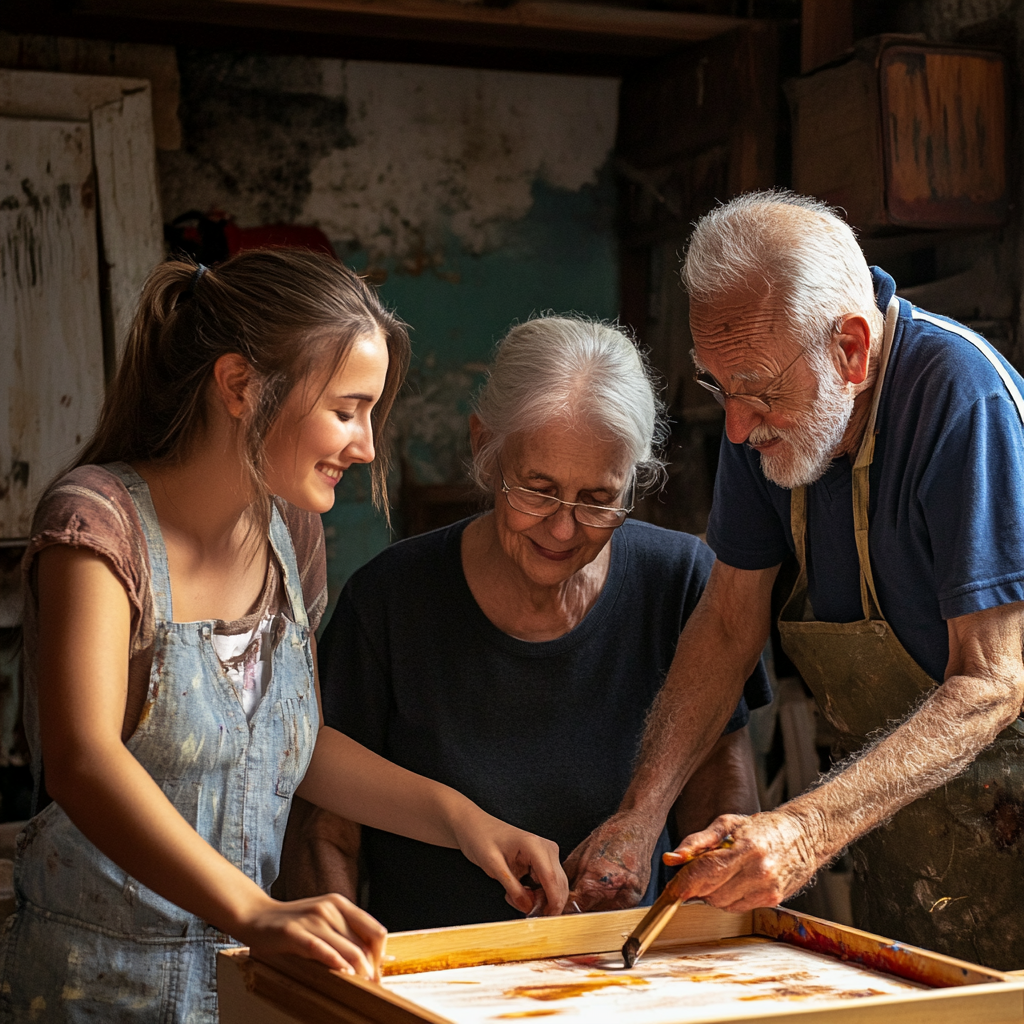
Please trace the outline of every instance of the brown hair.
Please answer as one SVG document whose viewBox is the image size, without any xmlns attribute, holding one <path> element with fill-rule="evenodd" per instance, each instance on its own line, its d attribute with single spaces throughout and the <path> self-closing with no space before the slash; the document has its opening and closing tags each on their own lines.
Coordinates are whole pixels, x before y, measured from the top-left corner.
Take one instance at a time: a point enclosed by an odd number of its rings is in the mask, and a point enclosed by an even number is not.
<svg viewBox="0 0 1024 1024">
<path fill-rule="evenodd" d="M 74 465 L 127 461 L 173 462 L 186 458 L 205 426 L 207 388 L 217 359 L 232 352 L 242 355 L 252 368 L 252 412 L 244 424 L 243 455 L 255 495 L 269 496 L 265 480 L 265 438 L 293 387 L 311 372 L 335 374 L 360 336 L 381 333 L 390 356 L 383 392 L 371 415 L 377 455 L 371 466 L 373 501 L 387 515 L 386 481 L 390 464 L 389 414 L 409 366 L 410 348 L 406 326 L 383 306 L 370 285 L 341 263 L 308 250 L 277 248 L 243 251 L 213 269 L 201 270 L 191 263 L 172 259 L 157 266 L 147 279 L 118 370 L 106 396 L 96 431 Z M 256 500 L 253 506 L 253 526 L 263 532 L 269 524 L 269 500 Z"/>
</svg>

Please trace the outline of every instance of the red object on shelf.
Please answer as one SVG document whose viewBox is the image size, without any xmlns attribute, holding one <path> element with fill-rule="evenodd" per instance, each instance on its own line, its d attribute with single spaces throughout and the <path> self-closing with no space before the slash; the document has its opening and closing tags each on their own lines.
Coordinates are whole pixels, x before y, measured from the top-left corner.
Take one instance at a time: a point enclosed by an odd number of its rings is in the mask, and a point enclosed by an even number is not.
<svg viewBox="0 0 1024 1024">
<path fill-rule="evenodd" d="M 230 256 L 247 249 L 274 247 L 294 247 L 305 248 L 337 258 L 334 250 L 329 240 L 322 230 L 313 226 L 278 224 L 266 225 L 250 228 L 240 228 L 232 220 L 224 220 L 223 225 L 224 234 Z"/>
</svg>

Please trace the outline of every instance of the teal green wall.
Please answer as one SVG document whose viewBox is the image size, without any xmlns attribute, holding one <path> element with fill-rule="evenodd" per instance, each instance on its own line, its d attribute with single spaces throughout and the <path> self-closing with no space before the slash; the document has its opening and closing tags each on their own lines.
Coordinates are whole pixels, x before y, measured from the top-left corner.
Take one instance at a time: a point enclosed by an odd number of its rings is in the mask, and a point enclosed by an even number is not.
<svg viewBox="0 0 1024 1024">
<path fill-rule="evenodd" d="M 472 388 L 480 379 L 479 366 L 489 361 L 495 345 L 512 323 L 545 311 L 576 312 L 599 318 L 615 318 L 618 310 L 618 265 L 614 215 L 615 185 L 609 168 L 604 169 L 596 186 L 584 186 L 577 192 L 553 188 L 539 181 L 533 185 L 533 205 L 526 218 L 506 224 L 501 247 L 480 256 L 466 253 L 451 238 L 442 264 L 413 275 L 400 269 L 399 261 L 387 261 L 372 268 L 387 275 L 380 287 L 380 297 L 410 325 L 414 356 L 411 384 L 421 389 L 446 374 L 467 385 L 461 392 L 448 386 L 446 396 L 464 415 Z M 329 590 L 332 604 L 348 576 L 399 535 L 400 522 L 391 536 L 382 517 L 371 507 L 367 471 L 353 469 L 339 487 L 335 507 L 323 517 L 327 535 Z M 347 254 L 346 261 L 361 271 L 367 269 L 366 253 Z M 429 461 L 432 454 L 421 445 L 412 453 L 418 461 Z"/>
</svg>

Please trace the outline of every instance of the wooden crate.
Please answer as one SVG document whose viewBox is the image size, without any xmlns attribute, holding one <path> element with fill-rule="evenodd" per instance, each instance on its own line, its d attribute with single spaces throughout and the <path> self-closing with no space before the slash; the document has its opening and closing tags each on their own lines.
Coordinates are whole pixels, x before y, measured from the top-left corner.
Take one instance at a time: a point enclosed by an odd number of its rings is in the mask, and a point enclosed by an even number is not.
<svg viewBox="0 0 1024 1024">
<path fill-rule="evenodd" d="M 683 906 L 654 945 L 654 951 L 759 936 L 887 973 L 925 987 L 899 995 L 870 996 L 852 1001 L 830 1000 L 737 1006 L 735 1013 L 696 1016 L 680 1013 L 688 1024 L 755 1019 L 810 1024 L 857 1024 L 874 1020 L 902 1024 L 995 1024 L 1024 1021 L 1024 980 L 794 912 L 774 908 L 735 914 L 696 904 Z M 218 969 L 221 1024 L 294 1024 L 298 1021 L 355 1024 L 451 1024 L 451 1020 L 377 984 L 334 972 L 319 964 L 294 957 L 251 958 L 245 948 L 219 954 Z M 646 911 L 639 910 L 533 919 L 389 935 L 385 975 L 416 975 L 450 969 L 616 951 Z M 544 1002 L 537 1011 L 496 1016 L 553 1016 L 563 1011 Z M 599 1020 L 584 1012 L 577 1020 Z"/>
<path fill-rule="evenodd" d="M 903 37 L 883 36 L 859 42 L 850 60 L 785 84 L 793 118 L 793 182 L 797 193 L 814 195 L 844 209 L 851 224 L 868 231 L 893 226 L 924 228 L 992 227 L 1003 223 L 1008 212 L 1006 68 L 1003 56 L 992 51 L 923 44 Z"/>
</svg>

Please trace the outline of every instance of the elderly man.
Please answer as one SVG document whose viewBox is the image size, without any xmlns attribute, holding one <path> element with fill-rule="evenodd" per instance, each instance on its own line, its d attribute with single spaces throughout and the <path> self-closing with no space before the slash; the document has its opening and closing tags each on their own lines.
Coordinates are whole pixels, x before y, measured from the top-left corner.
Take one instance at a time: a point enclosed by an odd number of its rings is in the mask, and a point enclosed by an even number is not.
<svg viewBox="0 0 1024 1024">
<path fill-rule="evenodd" d="M 696 227 L 682 273 L 689 293 L 697 379 L 726 410 L 726 426 L 707 541 L 717 555 L 708 586 L 680 638 L 670 674 L 649 721 L 640 760 L 619 811 L 577 848 L 566 864 L 574 899 L 587 909 L 629 905 L 642 890 L 655 827 L 724 725 L 769 633 L 771 593 L 781 562 L 793 553 L 801 571 L 778 622 L 783 643 L 851 756 L 814 788 L 775 810 L 747 817 L 727 814 L 682 842 L 677 855 L 712 848 L 730 833 L 736 843 L 691 865 L 685 894 L 733 910 L 775 904 L 794 894 L 845 848 L 854 843 L 856 923 L 873 931 L 1004 969 L 1024 967 L 1024 725 L 1019 718 L 1024 690 L 1024 381 L 979 335 L 894 297 L 895 282 L 877 267 L 869 270 L 849 228 L 823 204 L 787 193 L 746 195 L 709 213 Z"/>
</svg>

